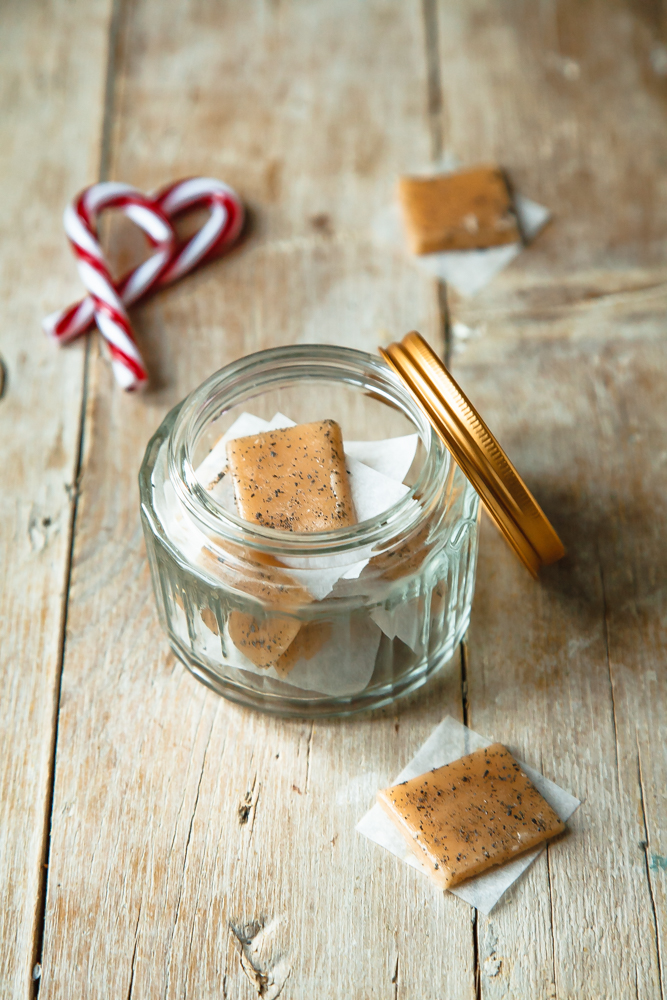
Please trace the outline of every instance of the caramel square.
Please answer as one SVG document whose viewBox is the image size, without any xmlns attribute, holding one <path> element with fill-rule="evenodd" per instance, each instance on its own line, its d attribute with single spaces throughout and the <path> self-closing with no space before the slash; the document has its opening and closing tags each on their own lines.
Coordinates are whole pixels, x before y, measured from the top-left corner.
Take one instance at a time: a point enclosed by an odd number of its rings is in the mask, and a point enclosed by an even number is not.
<svg viewBox="0 0 667 1000">
<path fill-rule="evenodd" d="M 410 248 L 416 255 L 446 250 L 477 249 L 519 242 L 521 238 L 507 183 L 502 171 L 497 166 L 484 166 L 429 178 L 403 177 L 399 179 L 398 193 L 403 213 Z"/>
<path fill-rule="evenodd" d="M 535 788 L 514 758 L 501 743 L 496 743 L 415 778 L 379 792 L 378 801 L 401 833 L 424 869 L 441 888 L 449 888 L 536 846 L 564 829 L 563 822 Z"/>
<path fill-rule="evenodd" d="M 284 656 L 302 628 L 297 612 L 313 600 L 309 592 L 299 583 L 272 557 L 263 553 L 251 553 L 241 547 L 227 543 L 229 562 L 214 560 L 206 549 L 202 550 L 205 562 L 210 562 L 216 573 L 222 574 L 229 587 L 257 598 L 266 610 L 259 617 L 252 613 L 235 609 L 230 610 L 227 619 L 230 638 L 234 644 L 257 668 L 266 669 L 282 661 L 287 663 L 283 673 L 288 673 L 293 663 Z M 220 634 L 216 617 L 209 607 L 201 611 L 201 620 L 214 635 Z"/>
<path fill-rule="evenodd" d="M 250 614 L 233 609 L 229 616 L 228 623 L 229 633 L 233 643 L 257 668 L 266 669 L 279 663 L 293 643 L 299 632 L 301 625 L 296 619 L 272 615 L 263 621 Z"/>
<path fill-rule="evenodd" d="M 292 531 L 323 531 L 356 523 L 340 428 L 336 421 L 327 420 L 283 429 L 268 431 L 228 441 L 226 447 L 238 511 L 245 519 L 264 526 Z M 275 613 L 280 607 L 289 612 L 291 605 L 309 603 L 312 598 L 299 585 L 287 586 L 287 578 L 280 569 L 266 567 L 252 587 L 243 579 L 238 587 L 255 595 L 271 606 L 264 619 L 236 610 L 230 613 L 228 623 L 230 636 L 235 646 L 259 668 L 275 667 L 281 677 L 287 676 L 299 658 L 311 659 L 328 638 L 330 630 L 315 623 L 303 626 L 297 618 Z"/>
<path fill-rule="evenodd" d="M 285 662 L 286 655 L 303 627 L 298 617 L 290 615 L 312 601 L 311 594 L 280 567 L 257 563 L 252 574 L 239 574 L 235 581 L 239 589 L 259 599 L 266 607 L 265 615 L 260 619 L 251 613 L 235 609 L 229 612 L 228 625 L 230 637 L 235 646 L 258 668 L 266 669 L 272 666 L 278 668 L 278 663 Z M 291 665 L 283 668 L 283 674 L 289 673 Z"/>
<path fill-rule="evenodd" d="M 229 441 L 226 446 L 229 465 L 232 473 L 236 503 L 242 517 L 262 526 L 297 532 L 312 532 L 330 530 L 356 523 L 356 519 L 345 461 L 341 431 L 339 426 L 333 419 L 269 431 Z"/>
</svg>

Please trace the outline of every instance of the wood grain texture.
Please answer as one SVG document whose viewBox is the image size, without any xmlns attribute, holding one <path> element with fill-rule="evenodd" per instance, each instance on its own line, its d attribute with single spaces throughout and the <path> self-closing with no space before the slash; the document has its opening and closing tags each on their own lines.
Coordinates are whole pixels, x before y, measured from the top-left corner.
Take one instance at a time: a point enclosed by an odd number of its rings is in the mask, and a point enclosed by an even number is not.
<svg viewBox="0 0 667 1000">
<path fill-rule="evenodd" d="M 441 124 L 444 148 L 465 165 L 496 160 L 504 166 L 518 191 L 551 208 L 555 220 L 538 239 L 529 258 L 509 268 L 494 285 L 497 295 L 502 288 L 524 287 L 527 272 L 533 283 L 549 285 L 582 273 L 582 295 L 607 273 L 663 266 L 667 249 L 667 192 L 664 126 L 667 109 L 667 24 L 662 3 L 637 3 L 626 0 L 550 0 L 537 4 L 522 0 L 509 6 L 488 4 L 485 0 L 441 0 L 438 7 L 442 101 Z"/>
<path fill-rule="evenodd" d="M 242 247 L 132 313 L 152 382 L 147 395 L 129 398 L 115 387 L 97 338 L 91 342 L 80 486 L 60 705 L 41 997 L 196 997 L 507 998 L 565 1000 L 664 998 L 666 947 L 665 573 L 664 320 L 667 292 L 664 145 L 667 42 L 660 5 L 601 0 L 530 3 L 272 0 L 254 4 L 126 0 L 118 5 L 119 31 L 105 149 L 112 176 L 149 189 L 180 175 L 210 173 L 235 185 L 251 208 L 251 229 Z M 415 326 L 441 347 L 444 321 L 438 288 L 384 238 L 396 175 L 420 168 L 445 151 L 467 164 L 498 159 L 521 191 L 551 207 L 555 221 L 529 249 L 472 302 L 450 295 L 454 326 L 454 369 L 562 534 L 569 556 L 534 585 L 488 523 L 484 523 L 475 612 L 466 654 L 418 696 L 370 718 L 312 723 L 268 719 L 228 704 L 196 683 L 170 654 L 157 624 L 138 518 L 136 475 L 146 442 L 168 409 L 213 370 L 243 354 L 282 343 L 331 342 L 370 349 Z M 69 260 L 44 304 L 15 294 L 49 274 L 62 204 L 76 185 L 95 178 L 100 145 L 106 7 L 54 5 L 49 100 L 20 77 L 44 61 L 43 7 L 15 14 L 7 108 L 18 91 L 54 146 L 69 137 L 51 173 L 31 161 L 32 177 L 53 177 L 30 282 L 18 273 L 19 256 L 3 252 L 3 294 L 14 310 L 12 330 L 34 328 L 39 385 L 13 337 L 3 348 L 9 375 L 0 411 L 23 429 L 2 444 L 18 475 L 1 530 L 17 566 L 2 609 L 16 621 L 1 649 L 11 697 L 3 706 L 2 819 L 10 837 L 11 904 L 0 915 L 0 942 L 21 942 L 2 953 L 10 996 L 27 995 L 52 737 L 61 589 L 67 567 L 69 500 L 51 500 L 75 471 L 82 354 L 50 354 L 32 317 L 61 302 Z M 353 832 L 356 820 L 448 712 L 493 737 L 585 800 L 565 837 L 553 844 L 491 917 L 483 918 Z M 62 451 L 48 474 L 25 458 L 39 434 L 51 454 L 63 412 Z M 112 225 L 108 243 L 118 266 L 140 251 L 135 233 Z M 14 235 L 30 208 L 26 173 L 6 217 Z M 35 132 L 32 124 L 18 145 L 0 152 L 15 179 Z M 64 72 L 62 51 L 76 27 L 82 44 Z M 36 517 L 25 523 L 24 497 L 35 498 Z"/>
<path fill-rule="evenodd" d="M 474 996 L 474 955 L 470 910 L 355 834 L 354 824 L 445 713 L 460 713 L 460 678 L 456 662 L 424 696 L 370 719 L 312 724 L 271 720 L 228 704 L 198 685 L 172 657 L 158 627 L 139 525 L 136 475 L 146 442 L 166 410 L 211 371 L 246 352 L 285 343 L 329 341 L 369 349 L 416 324 L 440 347 L 443 333 L 438 289 L 407 259 L 373 240 L 372 224 L 391 202 L 394 175 L 414 157 L 429 158 L 430 139 L 421 5 L 367 4 L 166 5 L 149 2 L 128 5 L 120 37 L 112 174 L 147 187 L 190 171 L 218 175 L 235 185 L 254 208 L 255 227 L 241 250 L 162 295 L 136 314 L 137 334 L 151 371 L 153 391 L 140 399 L 121 394 L 93 347 L 61 706 L 41 997 L 278 996 L 399 997 Z"/>
<path fill-rule="evenodd" d="M 527 579 L 489 523 L 484 524 L 467 666 L 469 725 L 515 748 L 520 755 L 584 799 L 568 837 L 554 844 L 497 912 L 477 922 L 481 997 L 664 997 L 665 983 L 665 730 L 664 531 L 664 377 L 665 243 L 664 174 L 665 77 L 657 69 L 666 29 L 658 6 L 593 2 L 492 7 L 483 3 L 438 5 L 444 146 L 465 163 L 498 158 L 520 190 L 550 207 L 555 220 L 528 251 L 473 301 L 451 296 L 454 321 L 453 368 L 537 495 L 565 541 L 569 559 L 547 571 L 540 586 Z"/>
<path fill-rule="evenodd" d="M 0 465 L 3 471 L 0 493 L 0 619 L 3 628 L 0 646 L 0 805 L 2 906 L 0 910 L 0 995 L 20 999 L 33 995 L 32 968 L 39 939 L 52 772 L 52 758 L 61 657 L 61 637 L 69 561 L 72 514 L 76 488 L 84 357 L 82 344 L 60 353 L 45 337 L 40 326 L 43 315 L 71 302 L 80 288 L 62 229 L 61 214 L 67 201 L 77 189 L 98 176 L 109 12 L 108 0 L 68 3 L 54 2 L 3 5 L 0 39 L 0 113 L 5 134 L 0 149 L 0 299 L 3 319 L 0 330 Z"/>
<path fill-rule="evenodd" d="M 591 342 L 528 343 L 518 336 L 511 351 L 505 342 L 500 357 L 489 346 L 493 336 L 471 345 L 455 367 L 463 383 L 499 435 L 553 521 L 568 550 L 567 560 L 545 572 L 539 585 L 526 578 L 489 524 L 483 542 L 469 645 L 468 678 L 470 725 L 514 747 L 521 756 L 585 801 L 570 823 L 571 834 L 553 845 L 503 907 L 479 924 L 483 997 L 550 995 L 569 997 L 661 996 L 661 956 L 664 952 L 665 917 L 663 857 L 665 754 L 665 541 L 664 378 L 667 366 L 663 332 L 664 303 L 653 319 L 654 337 L 599 339 L 598 323 L 593 317 Z"/>
</svg>

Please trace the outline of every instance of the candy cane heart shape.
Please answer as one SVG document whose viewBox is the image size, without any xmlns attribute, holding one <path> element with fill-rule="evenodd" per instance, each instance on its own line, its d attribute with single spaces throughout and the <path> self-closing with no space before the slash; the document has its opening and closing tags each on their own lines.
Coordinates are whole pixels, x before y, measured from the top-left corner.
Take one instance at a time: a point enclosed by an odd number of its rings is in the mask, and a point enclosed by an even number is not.
<svg viewBox="0 0 667 1000">
<path fill-rule="evenodd" d="M 178 242 L 174 235 L 170 256 L 165 264 L 162 250 L 131 272 L 124 276 L 114 289 L 124 308 L 131 305 L 158 288 L 171 283 L 198 266 L 220 255 L 236 241 L 243 227 L 244 209 L 241 200 L 233 189 L 217 179 L 196 177 L 181 180 L 162 189 L 154 195 L 146 196 L 124 185 L 112 185 L 121 199 L 129 191 L 142 201 L 134 203 L 149 209 L 153 208 L 163 221 L 175 219 L 189 211 L 204 208 L 209 210 L 209 216 L 201 229 L 185 242 Z M 88 330 L 96 320 L 96 300 L 90 295 L 77 304 L 47 317 L 43 323 L 44 330 L 62 345 Z M 110 185 L 100 184 L 88 189 L 79 196 L 72 207 L 76 222 L 78 203 L 88 198 L 97 203 L 95 192 Z M 137 215 L 128 210 L 126 214 L 138 221 Z M 92 239 L 99 250 L 95 235 Z M 77 242 L 72 240 L 76 252 Z"/>
<path fill-rule="evenodd" d="M 64 216 L 64 226 L 76 257 L 79 274 L 92 299 L 94 319 L 109 347 L 114 375 L 123 389 L 136 389 L 147 381 L 147 372 L 136 345 L 124 304 L 115 287 L 102 253 L 97 236 L 97 218 L 102 211 L 112 208 L 122 211 L 143 230 L 151 243 L 157 248 L 155 253 L 133 273 L 142 273 L 142 283 L 145 289 L 156 283 L 173 255 L 176 240 L 173 228 L 161 209 L 141 192 L 131 186 L 114 182 L 105 182 L 91 187 L 82 192 L 66 210 Z"/>
<path fill-rule="evenodd" d="M 181 180 L 159 191 L 155 196 L 155 200 L 168 218 L 173 220 L 191 210 L 206 208 L 210 211 L 209 217 L 201 229 L 186 242 L 177 248 L 172 259 L 159 278 L 158 285 L 163 286 L 177 280 L 198 266 L 218 256 L 236 241 L 241 232 L 244 221 L 244 211 L 243 204 L 234 190 L 222 182 L 211 178 L 198 177 Z"/>
</svg>

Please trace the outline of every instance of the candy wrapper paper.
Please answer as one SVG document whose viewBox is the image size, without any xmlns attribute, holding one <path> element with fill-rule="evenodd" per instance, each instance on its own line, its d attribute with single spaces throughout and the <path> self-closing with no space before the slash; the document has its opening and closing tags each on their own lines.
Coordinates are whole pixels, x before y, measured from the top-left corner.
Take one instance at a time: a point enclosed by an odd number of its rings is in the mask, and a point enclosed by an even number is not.
<svg viewBox="0 0 667 1000">
<path fill-rule="evenodd" d="M 394 780 L 387 783 L 387 787 L 418 776 L 432 769 L 446 765 L 474 751 L 492 745 L 495 740 L 482 736 L 450 717 L 446 717 L 434 731 L 415 756 Z M 511 861 L 495 867 L 448 890 L 484 913 L 488 915 L 509 888 L 530 866 L 545 848 L 541 845 Z M 419 861 L 382 808 L 376 803 L 357 825 L 358 831 L 408 864 L 422 871 Z M 517 758 L 518 763 L 533 784 L 565 823 L 580 805 L 580 801 Z"/>
</svg>

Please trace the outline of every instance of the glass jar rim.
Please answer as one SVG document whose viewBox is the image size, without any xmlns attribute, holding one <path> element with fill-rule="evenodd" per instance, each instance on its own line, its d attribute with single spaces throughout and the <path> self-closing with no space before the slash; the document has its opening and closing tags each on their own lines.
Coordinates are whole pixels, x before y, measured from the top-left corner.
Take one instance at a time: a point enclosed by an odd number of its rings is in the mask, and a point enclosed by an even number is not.
<svg viewBox="0 0 667 1000">
<path fill-rule="evenodd" d="M 186 511 L 210 539 L 213 545 L 230 543 L 281 556 L 314 556 L 340 554 L 363 547 L 380 545 L 416 530 L 428 516 L 451 478 L 454 463 L 449 452 L 400 378 L 382 358 L 359 350 L 331 345 L 305 344 L 287 346 L 256 352 L 226 366 L 213 374 L 183 401 L 175 420 L 168 442 L 168 474 L 177 496 Z M 301 533 L 260 526 L 231 513 L 216 501 L 197 478 L 193 461 L 194 448 L 199 436 L 215 414 L 215 419 L 245 398 L 249 389 L 257 391 L 284 383 L 289 377 L 343 382 L 372 393 L 387 404 L 402 411 L 414 426 L 426 451 L 426 456 L 416 482 L 405 495 L 381 513 L 365 521 L 330 531 Z"/>
</svg>

